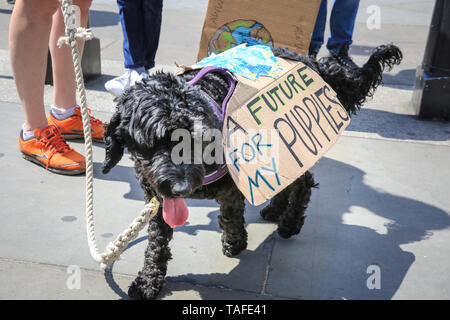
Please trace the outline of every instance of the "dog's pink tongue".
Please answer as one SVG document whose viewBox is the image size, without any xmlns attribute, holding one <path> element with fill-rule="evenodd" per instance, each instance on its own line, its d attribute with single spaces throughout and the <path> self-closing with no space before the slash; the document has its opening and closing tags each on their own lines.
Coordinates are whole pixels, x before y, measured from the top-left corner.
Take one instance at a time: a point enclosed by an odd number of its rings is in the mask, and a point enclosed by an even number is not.
<svg viewBox="0 0 450 320">
<path fill-rule="evenodd" d="M 188 209 L 183 198 L 167 198 L 163 197 L 163 217 L 166 223 L 172 228 L 176 226 L 183 226 L 186 221 L 188 217 Z"/>
</svg>

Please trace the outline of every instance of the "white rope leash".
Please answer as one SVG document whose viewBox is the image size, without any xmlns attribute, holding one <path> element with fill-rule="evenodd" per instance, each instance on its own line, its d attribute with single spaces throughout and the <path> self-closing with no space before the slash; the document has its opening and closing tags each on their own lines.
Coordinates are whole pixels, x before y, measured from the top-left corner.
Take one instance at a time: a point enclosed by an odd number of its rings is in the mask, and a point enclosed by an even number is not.
<svg viewBox="0 0 450 320">
<path fill-rule="evenodd" d="M 155 216 L 159 208 L 159 202 L 155 197 L 146 205 L 137 218 L 133 220 L 129 227 L 123 232 L 113 241 L 109 243 L 104 253 L 99 253 L 96 243 L 95 236 L 93 209 L 93 173 L 92 140 L 90 124 L 90 118 L 87 103 L 86 94 L 81 66 L 81 61 L 76 39 L 91 40 L 92 36 L 91 30 L 79 27 L 76 27 L 76 19 L 72 4 L 72 0 L 59 0 L 61 4 L 61 8 L 63 13 L 65 26 L 65 37 L 61 37 L 57 42 L 58 48 L 63 44 L 68 44 L 71 48 L 78 93 L 79 93 L 81 104 L 81 111 L 85 142 L 86 174 L 86 221 L 88 241 L 89 248 L 91 255 L 95 261 L 99 262 L 101 267 L 105 268 L 117 259 L 130 242 L 135 239 L 148 222 Z"/>
</svg>

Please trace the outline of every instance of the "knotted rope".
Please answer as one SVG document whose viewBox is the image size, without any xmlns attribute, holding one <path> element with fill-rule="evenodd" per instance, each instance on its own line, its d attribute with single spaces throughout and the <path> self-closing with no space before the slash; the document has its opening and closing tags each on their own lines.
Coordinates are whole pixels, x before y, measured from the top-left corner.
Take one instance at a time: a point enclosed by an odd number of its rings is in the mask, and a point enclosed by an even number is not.
<svg viewBox="0 0 450 320">
<path fill-rule="evenodd" d="M 135 239 L 151 218 L 155 216 L 159 208 L 159 202 L 155 197 L 146 205 L 137 218 L 133 220 L 129 227 L 117 237 L 114 241 L 110 242 L 103 253 L 99 253 L 96 243 L 95 236 L 93 209 L 93 161 L 92 140 L 90 124 L 90 118 L 88 109 L 80 56 L 76 39 L 81 39 L 88 40 L 92 39 L 92 34 L 90 29 L 76 27 L 76 18 L 72 4 L 72 0 L 59 0 L 64 18 L 65 28 L 65 36 L 60 38 L 57 43 L 59 48 L 64 44 L 70 45 L 73 60 L 76 82 L 81 104 L 80 104 L 85 142 L 86 174 L 86 222 L 88 242 L 89 248 L 91 255 L 95 261 L 99 262 L 101 267 L 105 268 L 117 259 L 130 242 Z"/>
</svg>

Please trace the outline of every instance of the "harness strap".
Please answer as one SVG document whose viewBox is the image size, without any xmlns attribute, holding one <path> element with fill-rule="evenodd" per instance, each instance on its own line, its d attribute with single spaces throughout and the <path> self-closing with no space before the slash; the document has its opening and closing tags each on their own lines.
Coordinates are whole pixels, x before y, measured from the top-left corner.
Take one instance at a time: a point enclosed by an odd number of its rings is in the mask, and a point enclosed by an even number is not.
<svg viewBox="0 0 450 320">
<path fill-rule="evenodd" d="M 221 167 L 217 170 L 210 174 L 205 176 L 203 181 L 203 185 L 205 185 L 209 184 L 218 180 L 224 176 L 228 173 L 228 169 L 226 165 L 226 163 L 225 163 L 221 165 Z"/>
<path fill-rule="evenodd" d="M 215 112 L 220 118 L 223 122 L 226 112 L 228 102 L 232 95 L 236 86 L 235 80 L 228 70 L 224 68 L 217 67 L 211 66 L 206 67 L 201 69 L 196 75 L 193 79 L 188 82 L 189 85 L 194 85 L 207 74 L 213 72 L 219 72 L 223 74 L 227 79 L 229 87 L 228 93 L 222 103 L 221 109 L 215 102 L 211 98 L 210 103 L 213 108 Z"/>
<path fill-rule="evenodd" d="M 227 80 L 229 87 L 228 93 L 222 103 L 221 109 L 213 99 L 209 97 L 209 102 L 215 112 L 223 122 L 226 113 L 228 102 L 232 95 L 236 86 L 236 83 L 234 78 L 230 72 L 227 69 L 218 67 L 208 66 L 201 69 L 196 75 L 193 79 L 188 82 L 189 85 L 194 85 L 207 74 L 213 72 L 219 72 L 225 76 Z M 204 177 L 203 186 L 209 184 L 218 180 L 228 173 L 228 170 L 225 161 L 220 168 L 212 173 Z"/>
</svg>

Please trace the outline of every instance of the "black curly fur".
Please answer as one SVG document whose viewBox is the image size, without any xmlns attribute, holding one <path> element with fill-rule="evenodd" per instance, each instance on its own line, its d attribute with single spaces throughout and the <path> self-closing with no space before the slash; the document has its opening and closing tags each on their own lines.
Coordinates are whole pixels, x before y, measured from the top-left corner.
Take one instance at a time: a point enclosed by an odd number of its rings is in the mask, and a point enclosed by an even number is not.
<svg viewBox="0 0 450 320">
<path fill-rule="evenodd" d="M 228 84 L 222 73 L 209 73 L 193 87 L 187 83 L 199 71 L 189 71 L 178 77 L 169 73 L 158 72 L 127 90 L 116 100 L 117 108 L 105 132 L 106 154 L 102 169 L 105 174 L 122 158 L 125 146 L 129 150 L 135 163 L 136 177 L 144 191 L 146 203 L 155 195 L 162 202 L 164 197 L 182 197 L 200 199 L 214 199 L 220 204 L 219 226 L 223 230 L 222 239 L 223 254 L 230 257 L 238 254 L 247 247 L 247 233 L 244 227 L 245 201 L 229 174 L 219 180 L 206 186 L 201 185 L 205 174 L 217 169 L 218 164 L 174 164 L 171 160 L 171 151 L 176 142 L 170 141 L 171 134 L 175 129 L 183 128 L 193 132 L 195 121 L 202 121 L 202 131 L 212 128 L 221 129 L 223 124 L 200 92 L 200 88 L 220 105 L 228 91 Z M 402 57 L 400 50 L 392 45 L 378 47 L 362 68 L 350 70 L 341 66 L 331 58 L 325 58 L 318 61 L 292 52 L 285 48 L 274 48 L 274 54 L 281 57 L 301 61 L 320 74 L 323 78 L 336 92 L 343 106 L 351 113 L 355 113 L 381 82 L 383 70 L 399 63 Z M 161 209 L 148 226 L 149 240 L 145 255 L 144 267 L 129 289 L 129 296 L 136 299 L 152 299 L 156 298 L 164 283 L 168 262 L 171 258 L 169 243 L 174 231 L 164 222 Z M 260 212 L 264 219 L 278 223 L 278 232 L 282 238 L 287 238 L 300 232 L 305 220 L 305 212 L 311 196 L 311 189 L 317 186 L 311 173 L 307 172 L 288 187 L 271 199 L 270 204 Z M 184 183 L 188 186 L 183 194 L 176 194 L 173 187 L 178 183 Z"/>
<path fill-rule="evenodd" d="M 272 198 L 268 206 L 265 207 L 260 213 L 262 217 L 266 220 L 278 223 L 278 234 L 285 239 L 299 233 L 304 223 L 306 217 L 304 214 L 310 201 L 311 191 L 312 188 L 317 188 L 318 184 L 314 182 L 313 175 L 308 171 L 288 187 L 279 193 L 276 197 Z"/>
<path fill-rule="evenodd" d="M 336 92 L 339 100 L 349 113 L 355 114 L 365 102 L 367 99 L 372 97 L 375 90 L 382 82 L 382 74 L 384 70 L 391 70 L 394 65 L 400 64 L 402 57 L 402 53 L 399 48 L 391 44 L 377 47 L 372 54 L 367 62 L 362 68 L 354 69 L 348 69 L 339 64 L 332 56 L 323 58 L 317 61 L 309 57 L 306 57 L 291 51 L 286 48 L 274 48 L 274 55 L 293 60 L 301 61 L 320 74 L 320 75 Z"/>
</svg>

